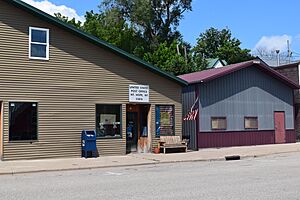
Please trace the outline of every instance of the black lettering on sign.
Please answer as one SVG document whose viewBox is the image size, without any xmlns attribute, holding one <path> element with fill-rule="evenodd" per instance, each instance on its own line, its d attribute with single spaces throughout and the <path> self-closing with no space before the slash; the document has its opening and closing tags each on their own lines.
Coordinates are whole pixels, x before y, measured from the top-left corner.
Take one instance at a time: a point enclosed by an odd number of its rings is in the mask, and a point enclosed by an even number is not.
<svg viewBox="0 0 300 200">
<path fill-rule="evenodd" d="M 139 93 L 147 93 L 147 91 L 143 90 L 139 90 Z"/>
</svg>

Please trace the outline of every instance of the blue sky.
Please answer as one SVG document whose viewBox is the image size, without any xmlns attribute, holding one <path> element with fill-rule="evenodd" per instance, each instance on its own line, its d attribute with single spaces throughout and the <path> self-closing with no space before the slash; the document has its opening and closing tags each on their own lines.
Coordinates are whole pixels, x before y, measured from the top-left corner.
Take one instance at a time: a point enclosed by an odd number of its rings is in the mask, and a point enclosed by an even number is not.
<svg viewBox="0 0 300 200">
<path fill-rule="evenodd" d="M 192 12 L 185 13 L 184 19 L 181 21 L 179 29 L 183 35 L 185 40 L 194 45 L 200 33 L 211 27 L 220 28 L 228 27 L 232 31 L 233 36 L 241 40 L 243 48 L 253 49 L 258 48 L 263 48 L 269 51 L 277 49 L 281 49 L 282 52 L 286 51 L 286 40 L 290 40 L 292 49 L 296 53 L 300 53 L 300 33 L 299 26 L 300 16 L 298 13 L 300 6 L 300 0 L 267 0 L 193 0 L 192 4 L 193 8 Z M 67 9 L 71 8 L 75 10 L 75 14 L 81 17 L 89 10 L 98 11 L 98 6 L 101 0 L 47 0 L 55 6 L 50 10 L 48 5 L 49 12 L 53 12 L 56 6 L 66 5 L 58 9 Z M 45 0 L 23 0 L 43 9 Z"/>
</svg>

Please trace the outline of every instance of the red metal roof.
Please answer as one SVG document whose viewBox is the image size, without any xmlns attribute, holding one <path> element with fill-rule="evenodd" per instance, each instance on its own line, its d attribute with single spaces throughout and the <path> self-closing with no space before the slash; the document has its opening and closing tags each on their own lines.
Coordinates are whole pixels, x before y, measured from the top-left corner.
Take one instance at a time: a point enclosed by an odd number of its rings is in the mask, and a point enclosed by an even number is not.
<svg viewBox="0 0 300 200">
<path fill-rule="evenodd" d="M 252 60 L 239 63 L 225 66 L 220 68 L 216 68 L 202 71 L 186 74 L 178 76 L 180 78 L 186 81 L 190 84 L 205 82 L 221 77 L 236 71 L 252 66 L 254 66 L 258 68 L 267 73 L 273 77 L 281 81 L 292 88 L 297 89 L 299 89 L 300 87 L 298 84 L 289 79 L 278 72 L 274 70 L 259 59 L 254 59 L 256 60 Z"/>
</svg>

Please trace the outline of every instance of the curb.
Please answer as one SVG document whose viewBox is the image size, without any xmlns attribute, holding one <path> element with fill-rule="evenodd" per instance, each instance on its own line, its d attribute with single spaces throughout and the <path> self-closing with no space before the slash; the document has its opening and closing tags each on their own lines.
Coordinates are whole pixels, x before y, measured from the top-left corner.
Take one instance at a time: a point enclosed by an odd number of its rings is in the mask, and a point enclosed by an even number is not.
<svg viewBox="0 0 300 200">
<path fill-rule="evenodd" d="M 71 168 L 73 167 L 62 169 L 51 169 L 33 170 L 22 171 L 14 172 L 0 172 L 0 176 L 5 175 L 12 175 L 25 174 L 36 173 L 53 172 L 58 172 L 71 171 L 86 170 L 99 169 L 110 168 L 127 167 L 137 166 L 154 165 L 158 163 L 143 163 L 141 164 L 131 164 L 123 165 L 99 166 L 87 167 L 83 167 Z"/>
<path fill-rule="evenodd" d="M 153 162 L 134 164 L 114 165 L 102 166 L 82 167 L 73 167 L 62 169 L 50 169 L 32 170 L 13 172 L 15 171 L 9 172 L 0 172 L 0 176 L 9 175 L 13 175 L 28 174 L 35 173 L 56 172 L 72 171 L 85 170 L 101 169 L 110 168 L 130 167 L 141 166 L 145 166 L 156 165 L 169 164 L 180 163 L 205 162 L 226 161 L 224 155 L 224 157 L 209 159 L 200 159 L 182 160 L 164 161 L 160 161 L 154 160 L 156 161 L 150 160 Z M 285 154 L 298 152 L 300 151 L 290 151 L 288 152 L 280 152 L 268 154 L 252 155 L 246 155 L 239 157 L 242 159 L 256 158 L 268 156 L 281 154 Z"/>
<path fill-rule="evenodd" d="M 145 166 L 155 165 L 170 164 L 176 163 L 195 162 L 206 162 L 221 161 L 225 161 L 225 159 L 223 158 L 217 158 L 215 159 L 204 159 L 188 160 L 168 161 L 157 161 L 146 163 L 134 164 L 114 165 L 103 166 L 83 167 L 79 167 L 71 168 L 73 167 L 62 169 L 48 169 L 36 170 L 32 170 L 13 172 L 15 171 L 9 172 L 0 172 L 0 176 L 7 175 L 16 175 L 25 174 L 36 173 L 55 172 L 73 171 L 84 170 L 102 169 L 109 168 L 117 168 L 126 167 Z"/>
</svg>

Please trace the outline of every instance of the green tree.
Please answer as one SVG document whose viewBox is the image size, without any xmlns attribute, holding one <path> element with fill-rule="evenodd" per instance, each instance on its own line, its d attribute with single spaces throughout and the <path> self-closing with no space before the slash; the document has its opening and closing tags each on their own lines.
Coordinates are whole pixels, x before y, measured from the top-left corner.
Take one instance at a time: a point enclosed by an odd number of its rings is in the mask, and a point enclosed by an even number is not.
<svg viewBox="0 0 300 200">
<path fill-rule="evenodd" d="M 150 50 L 156 50 L 158 46 L 162 43 L 166 41 L 169 45 L 175 40 L 176 40 L 182 37 L 177 29 L 180 21 L 183 17 L 183 13 L 192 9 L 191 4 L 192 0 L 104 0 L 100 8 L 104 9 L 106 11 L 114 9 L 118 10 L 124 17 L 127 22 L 133 26 L 143 34 L 143 37 L 147 44 L 147 49 L 150 48 Z"/>
<path fill-rule="evenodd" d="M 254 58 L 250 54 L 250 50 L 246 49 L 242 49 L 240 46 L 241 44 L 240 40 L 236 39 L 237 38 L 232 37 L 232 33 L 228 28 L 220 30 L 214 28 L 210 28 L 203 33 L 202 32 L 197 40 L 197 43 L 193 50 L 194 54 L 194 59 L 196 63 L 201 69 L 205 69 L 207 65 L 205 59 L 210 58 L 218 58 L 224 60 L 229 64 L 231 64 L 249 60 Z"/>
<path fill-rule="evenodd" d="M 177 41 L 173 41 L 170 46 L 166 43 L 168 42 L 161 43 L 156 51 L 152 52 L 154 53 L 149 52 L 144 55 L 144 60 L 153 64 L 159 67 L 163 70 L 173 74 L 178 75 L 187 73 L 192 72 L 196 70 L 191 58 L 192 56 L 188 51 L 189 45 L 182 43 L 177 44 L 179 43 Z"/>
<path fill-rule="evenodd" d="M 80 29 L 114 45 L 147 61 L 160 68 L 176 75 L 189 72 L 193 69 L 191 51 L 190 45 L 184 44 L 186 50 L 184 53 L 181 42 L 180 54 L 178 54 L 176 41 L 182 41 L 181 35 L 177 29 L 180 21 L 183 17 L 184 12 L 191 10 L 191 0 L 104 0 L 100 6 L 100 13 L 95 13 L 92 11 L 86 13 L 85 18 L 85 22 L 77 24 L 74 18 L 71 20 L 59 14 L 55 15 L 58 19 L 71 24 Z"/>
<path fill-rule="evenodd" d="M 82 29 L 82 22 L 78 21 L 77 22 L 75 18 L 69 19 L 68 17 L 64 16 L 60 13 L 56 13 L 54 14 L 56 18 L 60 19 L 62 21 L 70 24 L 79 29 Z"/>
<path fill-rule="evenodd" d="M 107 11 L 99 13 L 94 13 L 93 11 L 87 12 L 85 16 L 86 20 L 82 28 L 87 32 L 95 36 L 116 46 L 130 53 L 135 54 L 140 57 L 145 53 L 139 49 L 145 45 L 141 35 L 140 31 L 136 30 L 125 21 L 121 13 L 118 10 L 112 9 Z"/>
</svg>

